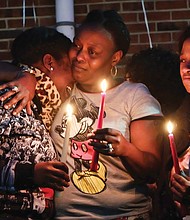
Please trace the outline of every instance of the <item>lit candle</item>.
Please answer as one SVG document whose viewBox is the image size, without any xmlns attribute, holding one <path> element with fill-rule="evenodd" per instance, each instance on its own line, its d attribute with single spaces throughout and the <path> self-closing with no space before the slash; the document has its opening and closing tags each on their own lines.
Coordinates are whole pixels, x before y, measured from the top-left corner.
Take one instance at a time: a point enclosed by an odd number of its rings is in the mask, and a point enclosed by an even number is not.
<svg viewBox="0 0 190 220">
<path fill-rule="evenodd" d="M 99 111 L 98 118 L 97 128 L 99 129 L 102 128 L 103 122 L 104 113 L 105 101 L 106 94 L 107 84 L 106 80 L 104 79 L 101 84 L 101 88 L 102 90 L 101 95 L 101 99 Z M 97 171 L 98 162 L 99 154 L 98 152 L 94 150 L 92 158 L 91 169 L 93 171 Z"/>
<path fill-rule="evenodd" d="M 66 122 L 67 124 L 66 125 L 65 136 L 63 145 L 61 158 L 60 160 L 65 163 L 66 162 L 67 154 L 69 143 L 70 139 L 69 141 L 70 133 L 71 124 L 72 114 L 72 108 L 70 104 L 68 104 L 67 107 L 67 122 Z"/>
<path fill-rule="evenodd" d="M 173 130 L 173 124 L 169 121 L 167 125 L 167 130 L 168 128 L 169 135 L 168 135 L 170 143 L 170 147 L 172 155 L 173 163 L 175 171 L 175 173 L 180 174 L 180 170 L 178 158 L 177 154 L 176 147 L 174 139 L 174 136 L 172 132 Z"/>
</svg>

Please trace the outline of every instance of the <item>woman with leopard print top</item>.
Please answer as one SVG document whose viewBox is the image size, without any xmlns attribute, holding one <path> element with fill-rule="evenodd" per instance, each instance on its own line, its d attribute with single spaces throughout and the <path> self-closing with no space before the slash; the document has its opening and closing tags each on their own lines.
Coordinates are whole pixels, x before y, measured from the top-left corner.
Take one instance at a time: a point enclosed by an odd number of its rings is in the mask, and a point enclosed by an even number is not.
<svg viewBox="0 0 190 220">
<path fill-rule="evenodd" d="M 27 30 L 21 33 L 13 42 L 11 51 L 13 59 L 13 63 L 21 67 L 23 71 L 29 72 L 36 77 L 36 85 L 35 92 L 38 98 L 41 107 L 41 111 L 40 115 L 45 126 L 48 131 L 49 131 L 52 121 L 59 108 L 60 104 L 65 101 L 69 94 L 70 89 L 74 82 L 72 77 L 69 58 L 68 57 L 68 52 L 70 48 L 71 44 L 71 40 L 61 33 L 52 28 L 44 27 L 36 27 Z M 6 66 L 5 64 L 2 68 L 4 73 Z M 5 78 L 4 74 L 0 78 L 0 80 Z M 14 77 L 14 74 L 11 72 L 12 76 L 11 81 Z M 20 93 L 18 98 L 22 98 Z M 4 64 L 0 63 L 0 67 Z M 13 111 L 16 112 L 17 108 Z"/>
<path fill-rule="evenodd" d="M 1 172 L 0 199 L 0 211 L 1 209 L 0 219 L 16 219 L 26 219 L 30 218 L 35 219 L 51 219 L 54 213 L 53 204 L 53 191 L 49 189 L 40 187 L 47 187 L 61 191 L 69 185 L 69 180 L 67 166 L 63 163 L 56 161 L 55 153 L 51 139 L 47 131 L 58 108 L 62 101 L 64 101 L 67 95 L 65 91 L 68 84 L 72 84 L 72 78 L 67 53 L 71 43 L 69 39 L 62 34 L 51 28 L 41 27 L 30 29 L 22 33 L 15 40 L 13 44 L 12 53 L 14 58 L 14 63 L 21 64 L 22 68 L 29 70 L 30 68 L 30 73 L 34 74 L 37 82 L 36 87 L 36 98 L 38 106 L 41 109 L 40 114 L 43 123 L 33 115 L 37 111 L 33 111 L 32 115 L 28 115 L 25 108 L 17 116 L 13 113 L 15 105 L 8 109 L 3 107 L 9 105 L 10 100 L 2 101 L 0 107 L 1 114 L 0 119 L 1 144 L 0 151 L 0 168 Z M 3 91 L 0 95 L 7 93 L 18 96 L 18 91 L 10 88 Z M 11 83 L 7 85 L 11 86 Z"/>
</svg>

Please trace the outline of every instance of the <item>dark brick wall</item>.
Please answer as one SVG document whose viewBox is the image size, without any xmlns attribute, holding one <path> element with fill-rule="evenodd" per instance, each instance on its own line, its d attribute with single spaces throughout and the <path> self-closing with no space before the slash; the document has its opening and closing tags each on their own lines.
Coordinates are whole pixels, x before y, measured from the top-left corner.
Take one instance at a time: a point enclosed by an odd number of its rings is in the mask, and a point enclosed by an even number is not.
<svg viewBox="0 0 190 220">
<path fill-rule="evenodd" d="M 181 31 L 184 28 L 190 23 L 190 0 L 144 0 L 146 9 L 153 46 L 159 46 L 176 51 L 178 38 Z M 98 8 L 105 9 L 115 9 L 121 14 L 125 21 L 131 34 L 131 46 L 129 51 L 129 55 L 142 49 L 149 47 L 149 43 L 144 18 L 141 2 L 140 0 L 74 0 L 75 22 L 78 25 L 81 21 L 90 10 Z M 0 60 L 10 60 L 11 58 L 9 51 L 12 41 L 22 30 L 22 0 L 0 0 Z M 26 0 L 26 28 L 43 25 L 50 26 L 55 26 L 55 1 L 51 0 Z M 37 19 L 37 23 L 34 22 L 32 6 L 33 1 L 35 4 Z"/>
</svg>

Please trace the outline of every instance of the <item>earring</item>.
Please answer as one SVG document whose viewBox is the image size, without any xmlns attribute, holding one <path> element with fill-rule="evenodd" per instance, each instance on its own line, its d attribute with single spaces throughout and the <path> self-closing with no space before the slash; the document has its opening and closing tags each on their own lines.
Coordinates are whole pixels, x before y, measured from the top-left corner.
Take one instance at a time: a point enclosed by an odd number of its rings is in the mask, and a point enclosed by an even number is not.
<svg viewBox="0 0 190 220">
<path fill-rule="evenodd" d="M 54 69 L 51 65 L 50 70 L 51 71 L 55 70 Z"/>
<path fill-rule="evenodd" d="M 118 71 L 116 66 L 112 66 L 111 71 L 111 75 L 113 78 L 116 77 Z"/>
</svg>

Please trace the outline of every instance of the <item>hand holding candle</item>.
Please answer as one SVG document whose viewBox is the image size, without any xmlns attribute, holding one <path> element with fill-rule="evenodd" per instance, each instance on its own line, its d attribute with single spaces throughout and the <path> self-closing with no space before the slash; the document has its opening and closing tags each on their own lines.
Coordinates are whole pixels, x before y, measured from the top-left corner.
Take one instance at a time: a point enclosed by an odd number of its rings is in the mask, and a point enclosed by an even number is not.
<svg viewBox="0 0 190 220">
<path fill-rule="evenodd" d="M 174 139 L 174 136 L 172 132 L 173 130 L 173 124 L 169 121 L 167 125 L 167 128 L 169 133 L 168 138 L 169 136 L 170 145 L 172 156 L 174 166 L 175 172 L 175 173 L 180 174 L 180 170 L 178 158 L 177 154 L 176 147 Z"/>
<path fill-rule="evenodd" d="M 102 128 L 103 122 L 104 111 L 105 103 L 105 99 L 106 93 L 107 83 L 105 79 L 104 79 L 101 84 L 102 91 L 101 95 L 101 99 L 99 111 L 98 118 L 97 128 Z M 94 151 L 92 159 L 91 168 L 92 171 L 97 171 L 98 162 L 99 154 L 97 151 Z"/>
<path fill-rule="evenodd" d="M 170 146 L 172 154 L 172 156 L 174 167 L 175 173 L 180 174 L 181 174 L 179 164 L 176 148 L 175 142 L 174 140 L 174 136 L 172 132 L 173 130 L 173 124 L 169 121 L 167 125 L 167 127 L 169 134 L 168 136 L 170 141 Z M 185 216 L 187 212 L 186 208 L 182 203 L 181 206 L 180 210 L 181 216 Z"/>
<path fill-rule="evenodd" d="M 66 161 L 68 148 L 69 144 L 70 130 L 71 126 L 72 112 L 72 108 L 70 104 L 68 104 L 67 107 L 67 121 L 65 133 L 64 143 L 63 145 L 61 158 L 60 160 L 65 163 Z"/>
</svg>

